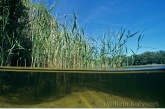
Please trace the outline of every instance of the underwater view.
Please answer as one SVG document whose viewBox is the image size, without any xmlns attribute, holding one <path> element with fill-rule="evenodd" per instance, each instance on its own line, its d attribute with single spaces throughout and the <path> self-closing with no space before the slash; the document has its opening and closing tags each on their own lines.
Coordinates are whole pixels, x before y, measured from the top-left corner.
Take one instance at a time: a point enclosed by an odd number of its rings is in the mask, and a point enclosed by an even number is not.
<svg viewBox="0 0 165 109">
<path fill-rule="evenodd" d="M 126 107 L 124 108 L 132 107 L 136 107 L 140 108 L 144 107 L 148 108 L 159 107 L 165 107 L 165 73 L 165 66 L 158 66 L 160 67 L 136 68 L 131 68 L 111 70 L 87 70 L 59 69 L 36 68 L 18 67 L 0 67 L 1 80 L 0 87 L 0 101 L 1 99 L 0 107 L 9 107 L 16 108 L 20 107 L 47 108 L 56 108 L 60 107 L 67 108 L 91 108 L 104 107 L 108 108 L 115 107 Z"/>
<path fill-rule="evenodd" d="M 125 108 L 134 107 L 143 108 L 141 107 L 154 108 L 165 107 L 165 44 L 163 40 L 165 40 L 164 24 L 165 15 L 164 10 L 164 4 L 162 0 L 150 1 L 136 1 L 128 0 L 126 3 L 125 0 L 98 0 L 94 1 L 84 0 L 55 0 L 54 2 L 51 0 L 1 0 L 0 3 L 0 85 L 0 108 L 21 108 L 25 107 L 32 108 L 56 108 L 60 107 L 67 108 L 115 108 L 120 107 Z"/>
</svg>

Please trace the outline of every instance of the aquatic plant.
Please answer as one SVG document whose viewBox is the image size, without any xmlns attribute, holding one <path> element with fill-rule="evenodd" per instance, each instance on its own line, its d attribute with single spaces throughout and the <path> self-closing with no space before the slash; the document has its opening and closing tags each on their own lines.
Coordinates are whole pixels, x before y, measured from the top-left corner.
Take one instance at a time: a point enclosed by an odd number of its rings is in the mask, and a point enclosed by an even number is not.
<svg viewBox="0 0 165 109">
<path fill-rule="evenodd" d="M 30 2 L 24 2 L 24 4 L 28 10 L 28 22 L 25 27 L 21 32 L 25 35 L 22 39 L 17 40 L 16 37 L 14 43 L 6 32 L 1 32 L 2 39 L 7 39 L 10 45 L 10 46 L 6 49 L 10 51 L 8 52 L 4 50 L 4 46 L 5 45 L 1 44 L 1 65 L 11 65 L 10 61 L 13 60 L 11 56 L 13 55 L 17 55 L 17 66 L 23 65 L 25 66 L 28 64 L 33 67 L 45 67 L 68 68 L 81 68 L 102 67 L 100 68 L 108 67 L 112 67 L 121 66 L 122 61 L 123 59 L 123 55 L 125 55 L 127 51 L 126 43 L 128 39 L 136 35 L 138 32 L 132 34 L 126 35 L 125 32 L 127 30 L 121 30 L 115 33 L 108 30 L 108 36 L 104 34 L 96 40 L 95 38 L 90 39 L 86 34 L 83 28 L 78 25 L 77 13 L 70 14 L 68 19 L 66 14 L 63 18 L 65 20 L 59 20 L 58 15 L 54 16 L 51 13 L 56 4 L 56 1 L 49 10 L 46 8 L 46 4 L 42 3 Z M 8 29 L 4 26 L 8 23 L 4 20 L 8 18 L 8 16 L 3 16 L 3 21 L 2 30 L 5 31 Z M 25 64 L 19 64 L 22 59 Z M 19 49 L 19 51 L 13 52 L 14 49 Z M 5 51 L 5 54 L 8 56 L 3 56 Z M 0 42 L 4 44 L 3 40 Z M 138 49 L 140 47 L 138 42 Z M 139 39 L 140 41 L 140 36 Z"/>
<path fill-rule="evenodd" d="M 41 3 L 33 2 L 27 0 L 21 2 L 24 7 L 26 7 L 25 11 L 28 13 L 26 17 L 21 18 L 17 18 L 18 22 L 23 22 L 22 30 L 16 29 L 18 30 L 12 32 L 12 34 L 8 34 L 8 27 L 5 25 L 8 25 L 9 21 L 10 12 L 8 8 L 2 6 L 3 13 L 0 14 L 1 18 L 1 29 L 0 38 L 3 40 L 0 40 L 0 58 L 1 66 L 24 66 L 37 67 L 60 68 L 89 69 L 102 68 L 100 69 L 114 67 L 112 68 L 120 67 L 122 64 L 123 57 L 127 52 L 127 48 L 126 44 L 129 39 L 137 34 L 137 32 L 135 33 L 126 35 L 126 29 L 118 31 L 115 33 L 108 30 L 108 37 L 105 33 L 100 37 L 96 39 L 94 38 L 89 38 L 82 27 L 78 25 L 78 13 L 69 14 L 59 18 L 58 13 L 55 17 L 50 13 L 56 5 L 56 1 L 49 10 L 47 9 L 45 3 Z M 18 75 L 7 73 L 5 74 L 12 78 L 15 84 L 23 85 L 19 81 L 15 81 L 21 79 L 21 77 L 25 77 L 24 82 L 26 81 L 26 86 L 30 86 L 34 87 L 34 92 L 36 97 L 41 96 L 46 93 L 56 93 L 57 97 L 61 97 L 71 90 L 70 86 L 71 76 L 76 82 L 78 78 L 79 83 L 83 83 L 83 81 L 88 79 L 88 76 L 81 74 L 77 75 L 75 74 L 57 73 L 54 75 L 46 73 L 37 73 L 29 72 L 31 73 L 16 74 Z M 97 78 L 101 87 L 103 80 L 101 76 L 98 76 Z M 30 81 L 33 81 L 33 84 L 30 84 Z M 25 23 L 22 21 L 26 21 Z"/>
</svg>

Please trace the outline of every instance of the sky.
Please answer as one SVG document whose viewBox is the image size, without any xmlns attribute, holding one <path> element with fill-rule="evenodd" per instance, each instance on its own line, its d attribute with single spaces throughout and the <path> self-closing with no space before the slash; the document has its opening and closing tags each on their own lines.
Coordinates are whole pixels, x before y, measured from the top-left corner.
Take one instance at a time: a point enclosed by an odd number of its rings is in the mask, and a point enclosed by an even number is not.
<svg viewBox="0 0 165 109">
<path fill-rule="evenodd" d="M 85 33 L 91 37 L 97 38 L 104 33 L 108 33 L 108 27 L 112 32 L 118 31 L 122 29 L 126 29 L 126 34 L 128 30 L 132 33 L 139 31 L 139 33 L 134 37 L 128 41 L 127 46 L 130 49 L 135 50 L 137 49 L 138 40 L 138 36 L 141 34 L 145 36 L 140 44 L 141 46 L 145 46 L 138 50 L 137 53 L 138 54 L 142 53 L 146 51 L 154 51 L 165 50 L 165 20 L 164 22 L 165 16 L 165 0 L 59 0 L 58 3 L 52 12 L 53 15 L 59 14 L 59 18 L 61 18 L 65 16 L 63 15 L 68 15 L 68 16 L 79 10 L 78 17 L 78 25 L 84 28 L 85 29 Z M 54 0 L 47 0 L 47 7 L 50 8 L 53 3 L 57 1 L 58 0 L 52 1 Z M 129 50 L 128 54 L 129 56 L 133 53 Z"/>
</svg>

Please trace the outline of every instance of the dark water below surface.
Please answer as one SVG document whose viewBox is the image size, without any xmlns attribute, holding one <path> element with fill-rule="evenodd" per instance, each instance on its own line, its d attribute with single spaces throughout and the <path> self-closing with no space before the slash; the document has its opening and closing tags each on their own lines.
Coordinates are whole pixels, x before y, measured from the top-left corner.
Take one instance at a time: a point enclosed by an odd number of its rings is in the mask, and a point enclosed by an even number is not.
<svg viewBox="0 0 165 109">
<path fill-rule="evenodd" d="M 107 94 L 112 94 L 113 96 L 117 96 L 129 98 L 133 100 L 140 100 L 144 102 L 158 102 L 160 107 L 165 107 L 165 66 L 161 66 L 157 67 L 133 68 L 119 69 L 101 70 L 97 69 L 93 70 L 82 71 L 84 70 L 77 71 L 71 70 L 69 71 L 65 70 L 59 73 L 57 72 L 51 72 L 44 70 L 44 72 L 39 72 L 39 70 L 32 72 L 27 72 L 24 70 L 16 69 L 11 69 L 6 72 L 0 69 L 0 98 L 2 97 L 4 98 L 0 100 L 5 102 L 3 105 L 1 102 L 0 106 L 9 107 L 16 107 L 21 104 L 24 108 L 25 106 L 22 105 L 28 105 L 27 107 L 30 107 L 34 105 L 38 106 L 38 104 L 47 102 L 49 97 L 53 97 L 54 102 L 59 102 L 57 101 L 61 99 L 66 97 L 71 94 L 71 95 L 75 92 L 83 92 L 81 93 L 76 93 L 81 97 L 75 98 L 78 102 L 80 106 L 81 102 L 86 99 L 86 107 L 91 106 L 87 103 L 91 100 L 85 95 L 87 90 L 88 91 L 92 89 L 93 96 L 97 96 L 94 102 L 98 99 L 100 99 L 97 94 L 100 94 L 97 92 L 103 92 Z M 5 103 L 13 105 L 5 105 Z M 43 107 L 47 107 L 45 104 Z M 64 106 L 68 108 L 68 105 Z M 81 98 L 85 96 L 86 98 Z M 111 95 L 110 98 L 106 99 L 111 99 Z M 116 101 L 117 102 L 118 98 Z M 96 103 L 92 104 L 93 105 Z"/>
</svg>

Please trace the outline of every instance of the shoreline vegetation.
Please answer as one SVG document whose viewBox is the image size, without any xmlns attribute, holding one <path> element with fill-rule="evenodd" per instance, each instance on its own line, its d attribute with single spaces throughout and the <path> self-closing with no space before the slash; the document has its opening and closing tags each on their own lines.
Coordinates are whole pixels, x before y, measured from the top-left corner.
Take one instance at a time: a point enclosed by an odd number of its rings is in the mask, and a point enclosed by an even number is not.
<svg viewBox="0 0 165 109">
<path fill-rule="evenodd" d="M 99 68 L 106 67 L 113 67 L 120 66 L 123 60 L 123 56 L 127 54 L 127 49 L 126 42 L 132 37 L 138 35 L 138 32 L 132 33 L 131 34 L 129 30 L 127 35 L 126 33 L 126 29 L 121 29 L 120 31 L 114 32 L 108 30 L 108 35 L 104 34 L 96 39 L 88 37 L 83 28 L 80 27 L 77 23 L 78 13 L 74 13 L 69 16 L 65 14 L 63 20 L 59 19 L 58 15 L 54 17 L 51 12 L 56 5 L 55 2 L 50 9 L 46 9 L 46 4 L 41 2 L 42 3 L 31 2 L 28 0 L 26 2 L 22 0 L 20 1 L 16 0 L 13 4 L 7 1 L 0 2 L 2 6 L 1 21 L 1 39 L 0 46 L 1 44 L 0 50 L 1 48 L 0 60 L 1 66 L 20 66 L 43 67 L 68 68 L 84 68 L 101 67 Z M 138 38 L 138 50 L 141 46 L 139 44 L 142 38 L 141 33 Z M 15 7 L 21 8 L 16 11 Z"/>
</svg>

